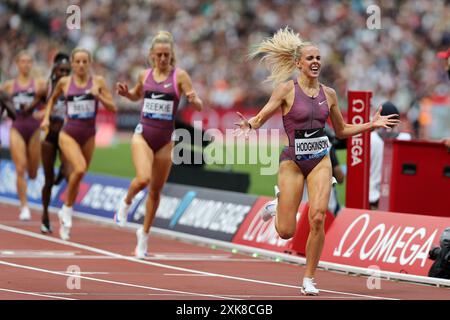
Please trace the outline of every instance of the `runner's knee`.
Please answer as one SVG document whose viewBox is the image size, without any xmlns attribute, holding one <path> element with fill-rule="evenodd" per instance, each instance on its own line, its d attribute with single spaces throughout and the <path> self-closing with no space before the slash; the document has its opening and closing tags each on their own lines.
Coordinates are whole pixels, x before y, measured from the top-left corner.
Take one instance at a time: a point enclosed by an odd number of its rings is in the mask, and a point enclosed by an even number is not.
<svg viewBox="0 0 450 320">
<path fill-rule="evenodd" d="M 296 227 L 295 225 L 285 225 L 277 223 L 276 225 L 276 229 L 278 234 L 280 237 L 281 238 L 286 240 L 291 238 L 293 237 L 295 233 Z"/>
<path fill-rule="evenodd" d="M 311 230 L 316 232 L 322 230 L 324 225 L 326 213 L 326 209 L 325 209 L 318 207 L 311 207 L 310 210 L 310 220 L 309 218 L 310 226 Z"/>
<path fill-rule="evenodd" d="M 150 182 L 150 176 L 144 175 L 142 176 L 137 176 L 136 178 L 136 182 L 140 189 L 143 188 L 145 188 Z"/>
<path fill-rule="evenodd" d="M 77 164 L 73 169 L 72 173 L 75 177 L 80 178 L 85 174 L 86 170 L 87 169 L 85 164 Z"/>
<path fill-rule="evenodd" d="M 25 175 L 26 171 L 26 164 L 24 163 L 18 163 L 20 164 L 15 164 L 16 168 L 16 172 L 18 176 L 23 177 Z"/>
</svg>

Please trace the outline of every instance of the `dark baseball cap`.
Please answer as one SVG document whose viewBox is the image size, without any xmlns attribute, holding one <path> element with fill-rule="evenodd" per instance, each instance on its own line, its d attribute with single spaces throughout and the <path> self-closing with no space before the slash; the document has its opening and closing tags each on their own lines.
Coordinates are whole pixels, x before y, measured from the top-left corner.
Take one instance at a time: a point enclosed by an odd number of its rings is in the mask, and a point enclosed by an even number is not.
<svg viewBox="0 0 450 320">
<path fill-rule="evenodd" d="M 387 101 L 382 104 L 382 108 L 381 115 L 383 116 L 387 116 L 393 114 L 399 114 L 399 112 L 397 108 L 392 102 L 388 101 Z"/>
</svg>

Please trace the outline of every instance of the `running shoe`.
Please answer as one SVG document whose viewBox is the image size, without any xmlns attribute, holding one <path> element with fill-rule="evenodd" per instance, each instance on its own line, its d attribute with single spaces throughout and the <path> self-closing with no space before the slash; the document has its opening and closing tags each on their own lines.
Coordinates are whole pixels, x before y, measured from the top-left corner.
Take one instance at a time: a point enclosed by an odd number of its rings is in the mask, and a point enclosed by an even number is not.
<svg viewBox="0 0 450 320">
<path fill-rule="evenodd" d="M 23 206 L 20 212 L 19 219 L 23 221 L 26 221 L 31 220 L 31 213 L 28 207 L 25 206 L 24 208 Z"/>
<path fill-rule="evenodd" d="M 260 211 L 260 216 L 263 221 L 267 221 L 269 220 L 276 215 L 278 201 L 278 197 L 280 192 L 277 186 L 275 184 L 274 189 L 276 198 L 275 199 L 270 201 L 265 204 L 263 210 Z"/>
<path fill-rule="evenodd" d="M 125 203 L 125 199 L 124 199 L 120 201 L 119 207 L 113 219 L 116 224 L 122 227 L 126 225 L 127 222 L 128 212 L 130 206 Z"/>
<path fill-rule="evenodd" d="M 135 256 L 139 259 L 145 259 L 148 255 L 147 251 L 148 245 L 148 234 L 145 234 L 143 228 L 139 228 L 136 232 L 137 240 L 137 245 L 135 249 Z"/>
<path fill-rule="evenodd" d="M 66 207 L 64 204 L 63 207 L 58 211 L 58 215 L 60 223 L 60 227 L 59 232 L 61 239 L 65 240 L 69 240 L 70 236 L 70 230 L 72 226 L 72 211 L 73 211 L 71 207 Z"/>
<path fill-rule="evenodd" d="M 336 185 L 337 183 L 337 181 L 335 177 L 333 176 L 332 175 L 332 179 L 331 183 L 332 181 L 332 186 Z"/>
<path fill-rule="evenodd" d="M 40 229 L 41 233 L 46 234 L 50 234 L 52 233 L 52 229 L 49 221 L 47 220 L 48 221 L 43 221 L 41 224 Z"/>
<path fill-rule="evenodd" d="M 63 206 L 58 212 L 58 216 L 61 224 L 62 224 L 66 227 L 71 228 L 72 226 L 72 215 L 73 211 L 72 207 L 68 207 L 64 205 Z"/>
<path fill-rule="evenodd" d="M 270 201 L 265 204 L 263 210 L 260 211 L 260 216 L 263 221 L 268 221 L 276 215 L 278 201 L 277 197 L 276 199 Z"/>
<path fill-rule="evenodd" d="M 70 239 L 70 228 L 67 227 L 63 225 L 61 225 L 59 230 L 59 234 L 61 239 L 66 241 Z"/>
<path fill-rule="evenodd" d="M 314 279 L 305 277 L 304 279 L 303 277 L 303 284 L 301 288 L 301 293 L 304 295 L 312 296 L 316 296 L 319 295 L 319 290 L 315 287 L 316 283 L 314 283 Z"/>
</svg>

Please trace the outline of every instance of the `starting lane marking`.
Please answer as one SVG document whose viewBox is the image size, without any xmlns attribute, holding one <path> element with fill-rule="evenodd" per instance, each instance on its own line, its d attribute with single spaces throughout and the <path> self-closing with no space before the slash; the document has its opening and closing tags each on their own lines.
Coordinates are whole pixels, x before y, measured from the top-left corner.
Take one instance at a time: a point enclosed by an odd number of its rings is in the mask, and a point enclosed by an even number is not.
<svg viewBox="0 0 450 320">
<path fill-rule="evenodd" d="M 12 267 L 20 268 L 35 271 L 68 277 L 76 278 L 117 285 L 125 286 L 144 289 L 156 291 L 168 292 L 195 296 L 224 299 L 229 300 L 240 300 L 242 299 L 227 297 L 229 296 L 223 296 L 208 294 L 190 292 L 152 287 L 133 284 L 129 283 L 113 281 L 90 277 L 82 276 L 77 274 L 64 272 L 53 271 L 45 269 L 29 266 L 12 263 L 6 262 L 0 260 L 0 265 L 6 265 Z"/>
<path fill-rule="evenodd" d="M 58 299 L 63 300 L 78 300 L 76 299 L 68 298 L 55 296 L 51 295 L 44 294 L 31 292 L 22 291 L 6 289 L 4 288 L 0 288 L 0 291 L 3 291 L 13 293 L 23 294 L 27 295 L 38 296 L 42 297 Z"/>
<path fill-rule="evenodd" d="M 66 241 L 32 232 L 0 224 L 0 230 L 6 231 L 27 236 L 60 244 L 70 246 L 88 251 L 137 263 L 179 271 L 200 274 L 209 275 L 234 280 L 267 285 L 291 288 L 300 289 L 300 286 L 291 285 L 280 283 L 259 280 L 214 273 L 201 271 L 193 269 L 185 268 L 138 259 L 134 257 L 129 257 L 105 250 L 69 241 Z M 373 299 L 388 300 L 398 300 L 400 299 L 368 295 L 320 289 L 320 291 L 330 293 Z"/>
</svg>

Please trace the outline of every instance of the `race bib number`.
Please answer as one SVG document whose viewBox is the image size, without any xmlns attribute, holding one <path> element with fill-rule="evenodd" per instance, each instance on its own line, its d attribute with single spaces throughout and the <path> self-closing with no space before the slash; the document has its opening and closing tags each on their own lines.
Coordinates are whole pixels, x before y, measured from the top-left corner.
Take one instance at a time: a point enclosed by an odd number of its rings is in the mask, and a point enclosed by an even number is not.
<svg viewBox="0 0 450 320">
<path fill-rule="evenodd" d="M 82 100 L 80 101 L 68 101 L 67 106 L 67 111 L 68 117 L 72 118 L 73 119 L 83 119 L 94 118 L 95 116 L 95 100 Z"/>
<path fill-rule="evenodd" d="M 311 158 L 314 158 L 327 152 L 329 146 L 329 142 L 328 137 L 324 133 L 323 127 L 318 129 L 300 130 L 295 130 L 295 155 L 298 160 L 303 160 Z"/>
<path fill-rule="evenodd" d="M 173 114 L 174 102 L 171 100 L 156 99 L 155 97 L 159 97 L 155 93 L 154 98 L 145 98 L 144 101 L 143 108 L 142 112 L 144 117 L 152 119 L 173 120 Z"/>
<path fill-rule="evenodd" d="M 23 94 L 19 94 L 15 96 L 12 98 L 14 106 L 16 110 L 17 111 L 21 111 L 22 107 L 31 105 L 34 99 L 34 95 Z"/>
</svg>

